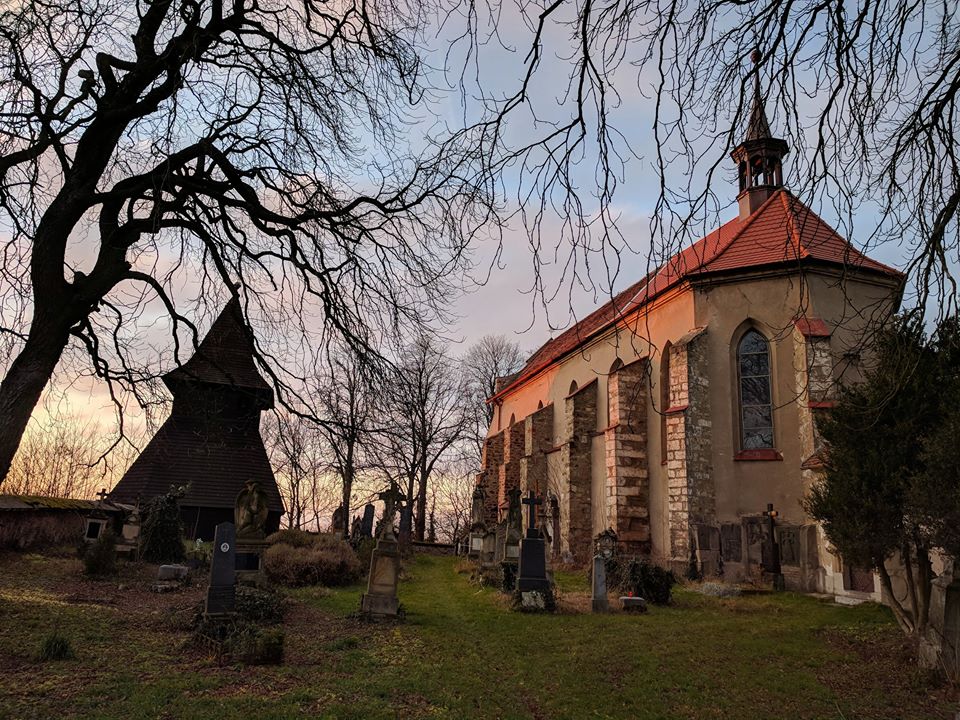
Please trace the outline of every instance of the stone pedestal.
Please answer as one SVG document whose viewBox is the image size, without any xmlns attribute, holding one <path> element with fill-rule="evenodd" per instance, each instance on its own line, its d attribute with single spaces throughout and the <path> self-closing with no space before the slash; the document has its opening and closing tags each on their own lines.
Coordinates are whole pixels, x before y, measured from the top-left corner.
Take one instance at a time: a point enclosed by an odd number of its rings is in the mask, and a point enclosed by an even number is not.
<svg viewBox="0 0 960 720">
<path fill-rule="evenodd" d="M 249 586 L 262 587 L 267 586 L 267 580 L 263 568 L 263 554 L 269 544 L 264 538 L 252 537 L 238 537 L 236 543 L 236 579 L 238 584 Z"/>
<path fill-rule="evenodd" d="M 606 569 L 606 562 L 604 558 L 598 555 L 593 557 L 592 578 L 592 610 L 596 613 L 605 613 L 609 611 L 609 602 L 607 594 Z"/>
<path fill-rule="evenodd" d="M 395 618 L 398 614 L 399 607 L 397 592 L 400 568 L 400 549 L 393 537 L 392 527 L 388 527 L 386 532 L 379 539 L 372 553 L 367 592 L 361 596 L 361 614 L 364 618 L 372 620 Z"/>
<path fill-rule="evenodd" d="M 960 680 L 960 579 L 953 572 L 946 572 L 932 582 L 929 616 L 929 627 L 925 637 L 920 640 L 920 663 L 925 667 L 943 672 L 951 681 Z"/>
</svg>

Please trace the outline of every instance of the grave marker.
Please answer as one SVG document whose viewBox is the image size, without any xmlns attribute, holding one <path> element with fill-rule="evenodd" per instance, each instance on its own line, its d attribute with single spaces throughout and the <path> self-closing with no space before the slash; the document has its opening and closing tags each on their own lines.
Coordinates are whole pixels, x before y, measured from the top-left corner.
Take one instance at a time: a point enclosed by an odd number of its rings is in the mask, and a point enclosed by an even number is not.
<svg viewBox="0 0 960 720">
<path fill-rule="evenodd" d="M 235 611 L 236 551 L 236 538 L 235 527 L 233 523 L 222 523 L 216 526 L 215 532 L 213 554 L 211 562 L 210 579 L 205 606 L 205 615 L 217 617 L 231 614 Z"/>
</svg>

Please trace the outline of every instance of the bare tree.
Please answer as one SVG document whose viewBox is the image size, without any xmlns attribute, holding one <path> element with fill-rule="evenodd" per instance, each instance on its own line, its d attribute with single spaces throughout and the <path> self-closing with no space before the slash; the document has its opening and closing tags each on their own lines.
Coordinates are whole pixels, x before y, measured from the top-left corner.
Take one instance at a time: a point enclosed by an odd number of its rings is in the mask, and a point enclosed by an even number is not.
<svg viewBox="0 0 960 720">
<path fill-rule="evenodd" d="M 457 443 L 463 439 L 471 417 L 466 404 L 461 374 L 443 347 L 429 337 L 421 336 L 416 342 L 406 348 L 384 391 L 386 405 L 377 442 L 378 465 L 387 476 L 399 480 L 408 500 L 401 511 L 411 523 L 415 539 L 424 540 L 426 528 L 428 489 L 432 479 Z"/>
<path fill-rule="evenodd" d="M 0 478 L 4 477 L 42 390 L 65 355 L 109 383 L 111 392 L 132 391 L 159 371 L 145 359 L 137 319 L 159 308 L 170 320 L 174 363 L 179 364 L 183 344 L 197 343 L 197 308 L 211 314 L 227 295 L 241 297 L 245 314 L 263 329 L 277 328 L 273 345 L 258 337 L 257 354 L 283 405 L 310 413 L 298 364 L 304 340 L 286 339 L 298 330 L 318 347 L 337 337 L 360 356 L 374 355 L 379 336 L 419 327 L 433 319 L 465 264 L 464 250 L 491 212 L 487 153 L 460 133 L 420 134 L 417 144 L 399 140 L 428 89 L 417 44 L 437 5 L 389 0 L 355 3 L 156 0 L 57 0 L 41 3 L 4 3 L 0 12 L 0 221 L 11 232 L 0 262 L 3 289 L 2 336 L 9 364 L 0 387 Z"/>
<path fill-rule="evenodd" d="M 464 384 L 467 394 L 465 400 L 468 408 L 473 414 L 472 422 L 468 431 L 469 453 L 474 462 L 474 471 L 478 471 L 482 460 L 482 451 L 487 432 L 493 419 L 493 407 L 485 402 L 496 393 L 498 380 L 504 380 L 521 369 L 525 358 L 518 344 L 501 335 L 486 335 L 467 351 L 461 362 Z"/>
<path fill-rule="evenodd" d="M 320 529 L 322 519 L 328 517 L 337 504 L 339 494 L 335 477 L 323 438 L 316 424 L 302 418 L 281 411 L 266 416 L 263 431 L 264 442 L 287 511 L 285 515 L 288 528 Z"/>
<path fill-rule="evenodd" d="M 318 409 L 324 421 L 318 425 L 318 431 L 323 437 L 330 456 L 331 468 L 338 474 L 340 487 L 340 504 L 343 520 L 342 534 L 347 537 L 350 531 L 351 505 L 355 482 L 364 464 L 363 452 L 365 444 L 369 441 L 374 410 L 372 380 L 369 370 L 347 351 L 331 356 L 326 376 L 321 378 L 314 392 Z"/>
<path fill-rule="evenodd" d="M 123 473 L 134 458 L 133 447 L 125 443 L 120 450 L 111 454 L 108 462 L 101 457 L 109 443 L 99 424 L 92 422 L 83 422 L 71 417 L 48 418 L 44 421 L 33 420 L 15 457 L 10 469 L 4 491 L 14 494 L 64 498 L 92 499 L 101 487 L 109 487 L 115 477 Z"/>
</svg>

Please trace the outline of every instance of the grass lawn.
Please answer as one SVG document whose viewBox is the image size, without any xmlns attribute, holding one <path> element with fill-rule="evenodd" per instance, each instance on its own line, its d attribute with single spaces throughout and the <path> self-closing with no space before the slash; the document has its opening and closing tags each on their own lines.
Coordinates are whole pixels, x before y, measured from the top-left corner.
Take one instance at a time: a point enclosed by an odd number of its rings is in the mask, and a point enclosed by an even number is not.
<svg viewBox="0 0 960 720">
<path fill-rule="evenodd" d="M 576 611 L 587 604 L 585 580 L 577 575 L 559 575 L 562 612 L 554 616 L 516 614 L 497 591 L 473 587 L 452 558 L 421 556 L 407 568 L 400 596 L 408 616 L 403 624 L 364 625 L 349 617 L 358 608 L 360 588 L 296 590 L 286 624 L 286 662 L 280 667 L 222 667 L 188 642 L 189 634 L 171 623 L 172 610 L 190 608 L 204 595 L 202 586 L 172 595 L 154 595 L 146 587 L 153 568 L 128 569 L 117 583 L 83 580 L 78 560 L 5 554 L 0 557 L 0 718 L 260 718 L 837 718 L 953 718 L 960 709 L 953 689 L 935 686 L 913 668 L 901 636 L 886 609 L 873 605 L 842 607 L 795 594 L 747 596 L 723 601 L 678 588 L 673 606 L 653 609 L 645 616 L 595 615 Z M 54 627 L 72 639 L 75 660 L 41 663 L 35 659 L 42 637 Z"/>
</svg>

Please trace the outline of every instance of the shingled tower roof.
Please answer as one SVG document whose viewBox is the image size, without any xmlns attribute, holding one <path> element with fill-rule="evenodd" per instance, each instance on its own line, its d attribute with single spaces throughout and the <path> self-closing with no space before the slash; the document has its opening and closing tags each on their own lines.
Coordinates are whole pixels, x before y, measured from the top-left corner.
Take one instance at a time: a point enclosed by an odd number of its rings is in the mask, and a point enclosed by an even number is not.
<svg viewBox="0 0 960 720">
<path fill-rule="evenodd" d="M 242 311 L 238 300 L 234 297 L 227 304 L 199 345 L 195 354 L 185 363 L 163 377 L 165 383 L 175 395 L 184 384 L 201 383 L 234 387 L 252 392 L 259 397 L 269 395 L 268 407 L 272 407 L 272 390 L 260 374 L 255 363 L 252 344 L 247 327 L 243 320 Z"/>
<path fill-rule="evenodd" d="M 239 303 L 234 299 L 229 302 L 213 324 L 190 360 L 164 376 L 163 380 L 175 397 L 171 414 L 110 494 L 112 500 L 134 503 L 168 492 L 171 487 L 188 487 L 180 507 L 232 510 L 237 496 L 247 480 L 256 479 L 266 494 L 270 510 L 279 514 L 285 510 L 259 431 L 260 412 L 273 406 L 273 391 L 257 370 L 250 335 L 243 320 Z"/>
</svg>

